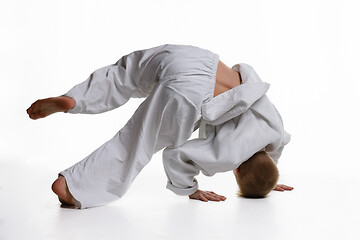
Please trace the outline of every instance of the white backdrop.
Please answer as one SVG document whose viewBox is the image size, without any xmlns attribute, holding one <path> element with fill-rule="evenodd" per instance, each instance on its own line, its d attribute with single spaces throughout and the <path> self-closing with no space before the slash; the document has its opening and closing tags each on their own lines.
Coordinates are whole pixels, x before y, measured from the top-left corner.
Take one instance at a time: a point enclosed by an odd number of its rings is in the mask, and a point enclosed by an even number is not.
<svg viewBox="0 0 360 240">
<path fill-rule="evenodd" d="M 360 21 L 359 8 L 355 1 L 308 0 L 298 1 L 279 0 L 271 1 L 227 1 L 193 0 L 171 1 L 167 0 L 97 1 L 84 1 L 14 0 L 0 2 L 0 83 L 1 88 L 0 135 L 0 165 L 18 165 L 42 169 L 54 174 L 80 160 L 111 137 L 123 126 L 139 104 L 140 100 L 131 100 L 121 108 L 101 115 L 82 115 L 56 114 L 44 119 L 34 121 L 29 119 L 25 111 L 33 101 L 42 98 L 61 95 L 74 85 L 83 81 L 96 69 L 115 62 L 123 55 L 136 50 L 167 43 L 189 44 L 208 49 L 218 54 L 223 62 L 229 66 L 242 62 L 252 65 L 262 79 L 272 85 L 268 94 L 282 115 L 286 130 L 292 134 L 292 140 L 285 150 L 279 164 L 281 172 L 289 174 L 342 174 L 352 178 L 357 176 L 360 159 L 356 153 L 360 131 L 358 97 L 360 84 L 358 80 L 360 41 L 359 25 Z M 154 170 L 162 174 L 161 155 L 157 154 Z"/>
</svg>

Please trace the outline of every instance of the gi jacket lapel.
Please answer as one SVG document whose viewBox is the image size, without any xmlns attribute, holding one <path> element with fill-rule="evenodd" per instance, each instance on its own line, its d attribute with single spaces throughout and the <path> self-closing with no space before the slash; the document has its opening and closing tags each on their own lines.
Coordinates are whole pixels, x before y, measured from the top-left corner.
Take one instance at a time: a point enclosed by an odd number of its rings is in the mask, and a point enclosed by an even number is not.
<svg viewBox="0 0 360 240">
<path fill-rule="evenodd" d="M 261 81 L 261 80 L 251 66 L 242 63 L 240 64 L 235 64 L 232 68 L 241 74 L 242 84 L 223 93 L 213 98 L 209 101 L 207 103 L 203 104 L 201 109 L 202 113 L 202 117 L 205 124 L 215 125 L 219 125 L 245 112 L 260 98 L 265 95 L 268 90 L 270 85 Z"/>
</svg>

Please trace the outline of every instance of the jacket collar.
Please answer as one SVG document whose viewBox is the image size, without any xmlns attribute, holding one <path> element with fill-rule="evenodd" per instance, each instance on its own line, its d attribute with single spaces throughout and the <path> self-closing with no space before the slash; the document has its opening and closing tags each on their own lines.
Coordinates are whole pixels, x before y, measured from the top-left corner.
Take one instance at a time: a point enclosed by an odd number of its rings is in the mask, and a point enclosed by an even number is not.
<svg viewBox="0 0 360 240">
<path fill-rule="evenodd" d="M 242 84 L 231 89 L 213 98 L 209 101 L 202 105 L 201 109 L 202 113 L 202 118 L 206 124 L 215 125 L 219 125 L 245 112 L 260 98 L 265 95 L 268 90 L 270 85 L 267 83 L 262 82 L 262 81 L 250 65 L 242 63 L 233 66 L 232 69 L 233 69 L 241 74 Z"/>
</svg>

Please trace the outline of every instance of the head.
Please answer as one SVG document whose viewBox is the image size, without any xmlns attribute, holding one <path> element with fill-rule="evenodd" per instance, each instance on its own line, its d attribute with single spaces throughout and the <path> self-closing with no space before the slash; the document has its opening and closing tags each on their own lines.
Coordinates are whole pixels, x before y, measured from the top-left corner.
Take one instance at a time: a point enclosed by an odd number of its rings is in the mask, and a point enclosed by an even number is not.
<svg viewBox="0 0 360 240">
<path fill-rule="evenodd" d="M 239 187 L 239 191 L 238 195 L 249 198 L 262 198 L 266 196 L 275 186 L 278 180 L 279 176 L 279 172 L 277 167 L 273 159 L 264 151 L 255 153 L 251 158 L 241 164 L 238 168 L 234 170 L 235 177 Z"/>
</svg>

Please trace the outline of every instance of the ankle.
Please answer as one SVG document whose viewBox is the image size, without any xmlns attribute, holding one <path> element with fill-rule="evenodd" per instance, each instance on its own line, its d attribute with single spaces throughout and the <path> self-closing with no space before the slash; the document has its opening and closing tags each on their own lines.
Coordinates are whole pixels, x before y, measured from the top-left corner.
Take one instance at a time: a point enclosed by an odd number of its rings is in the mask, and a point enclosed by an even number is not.
<svg viewBox="0 0 360 240">
<path fill-rule="evenodd" d="M 62 96 L 57 97 L 61 102 L 61 104 L 65 110 L 66 111 L 67 111 L 74 108 L 76 104 L 76 101 L 72 98 L 64 95 Z"/>
</svg>

